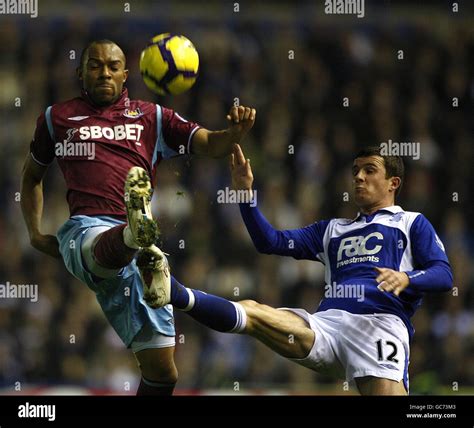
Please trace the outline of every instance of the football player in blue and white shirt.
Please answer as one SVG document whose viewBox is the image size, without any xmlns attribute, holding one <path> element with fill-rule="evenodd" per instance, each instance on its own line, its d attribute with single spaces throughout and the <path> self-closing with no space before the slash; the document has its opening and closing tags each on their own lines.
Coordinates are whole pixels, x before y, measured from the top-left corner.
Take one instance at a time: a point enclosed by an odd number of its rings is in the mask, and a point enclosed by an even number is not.
<svg viewBox="0 0 474 428">
<path fill-rule="evenodd" d="M 405 211 L 394 202 L 403 182 L 404 168 L 401 157 L 381 156 L 379 147 L 372 147 L 358 152 L 353 163 L 354 199 L 360 211 L 356 218 L 323 220 L 301 229 L 278 231 L 271 226 L 253 203 L 239 204 L 245 224 L 256 247 L 259 252 L 322 262 L 325 266 L 325 295 L 314 315 L 302 309 L 274 308 L 248 300 L 233 302 L 196 290 L 187 288 L 171 277 L 170 287 L 163 290 L 175 307 L 186 312 L 198 321 L 218 331 L 249 334 L 262 342 L 281 355 L 318 372 L 339 374 L 355 384 L 362 395 L 404 395 L 408 393 L 409 344 L 414 331 L 410 319 L 420 305 L 425 292 L 442 292 L 452 289 L 452 273 L 443 245 L 429 221 L 421 213 Z M 252 192 L 253 176 L 249 162 L 237 144 L 232 155 L 231 168 L 234 188 Z"/>
</svg>

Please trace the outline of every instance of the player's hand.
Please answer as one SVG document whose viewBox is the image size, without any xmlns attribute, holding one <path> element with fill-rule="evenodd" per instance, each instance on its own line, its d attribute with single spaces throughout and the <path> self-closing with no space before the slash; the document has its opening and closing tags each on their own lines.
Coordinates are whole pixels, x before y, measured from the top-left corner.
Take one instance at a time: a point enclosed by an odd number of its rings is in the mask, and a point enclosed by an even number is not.
<svg viewBox="0 0 474 428">
<path fill-rule="evenodd" d="M 61 257 L 59 250 L 59 245 L 58 241 L 56 237 L 52 235 L 43 235 L 39 233 L 31 237 L 30 242 L 33 247 L 38 250 L 52 257 L 57 258 Z"/>
<path fill-rule="evenodd" d="M 235 107 L 235 106 L 230 109 L 230 113 L 226 116 L 229 123 L 229 131 L 232 137 L 232 142 L 238 144 L 253 126 L 255 122 L 256 114 L 256 110 L 252 108 L 241 106 Z"/>
<path fill-rule="evenodd" d="M 409 284 L 409 280 L 408 276 L 405 272 L 401 272 L 397 271 L 387 268 L 375 268 L 379 275 L 377 276 L 376 280 L 379 284 L 377 288 L 383 292 L 393 292 L 397 297 Z"/>
<path fill-rule="evenodd" d="M 239 190 L 246 190 L 251 191 L 253 182 L 253 175 L 252 170 L 250 164 L 250 159 L 246 159 L 241 148 L 238 144 L 235 144 L 233 148 L 233 152 L 230 157 L 230 167 L 232 178 L 232 184 L 234 189 Z"/>
</svg>

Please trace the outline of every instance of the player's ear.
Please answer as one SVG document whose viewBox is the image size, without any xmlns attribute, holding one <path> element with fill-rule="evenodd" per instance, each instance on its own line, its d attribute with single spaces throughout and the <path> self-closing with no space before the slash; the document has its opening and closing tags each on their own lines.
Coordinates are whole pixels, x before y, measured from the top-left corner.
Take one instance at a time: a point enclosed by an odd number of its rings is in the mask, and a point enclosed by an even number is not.
<svg viewBox="0 0 474 428">
<path fill-rule="evenodd" d="M 396 192 L 396 190 L 400 187 L 401 183 L 401 181 L 400 177 L 391 177 L 390 180 L 390 186 L 389 190 L 392 192 Z"/>
<path fill-rule="evenodd" d="M 82 69 L 81 67 L 77 67 L 76 70 L 76 74 L 77 78 L 81 81 L 83 80 L 83 76 Z"/>
<path fill-rule="evenodd" d="M 126 68 L 124 71 L 124 78 L 123 83 L 125 83 L 128 78 L 129 72 L 128 68 L 127 70 Z"/>
</svg>

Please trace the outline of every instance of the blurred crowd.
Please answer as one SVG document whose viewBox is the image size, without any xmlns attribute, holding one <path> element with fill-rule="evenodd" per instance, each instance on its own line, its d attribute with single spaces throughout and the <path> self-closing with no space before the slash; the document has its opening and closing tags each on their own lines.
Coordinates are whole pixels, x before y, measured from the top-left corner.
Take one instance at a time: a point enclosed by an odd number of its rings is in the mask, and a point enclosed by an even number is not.
<svg viewBox="0 0 474 428">
<path fill-rule="evenodd" d="M 117 41 L 126 54 L 131 75 L 127 85 L 131 97 L 158 102 L 211 129 L 226 128 L 226 113 L 235 102 L 257 108 L 257 122 L 242 147 L 252 162 L 259 208 L 276 228 L 293 228 L 336 216 L 353 217 L 358 210 L 345 195 L 351 188 L 350 167 L 354 153 L 362 146 L 391 140 L 421 142 L 421 159 L 406 159 L 407 176 L 398 202 L 405 210 L 420 211 L 433 223 L 445 245 L 454 273 L 454 292 L 427 296 L 413 320 L 416 331 L 411 349 L 410 384 L 414 393 L 445 393 L 474 387 L 474 280 L 473 199 L 473 165 L 474 29 L 445 16 L 443 27 L 408 18 L 376 22 L 353 19 L 339 26 L 330 21 L 299 22 L 295 13 L 295 19 L 253 21 L 183 18 L 168 23 L 158 18 L 87 18 L 81 15 L 27 20 L 0 18 L 0 107 L 2 114 L 0 152 L 0 283 L 39 284 L 39 300 L 35 303 L 19 299 L 0 299 L 0 388 L 13 392 L 16 385 L 79 385 L 120 394 L 134 393 L 139 375 L 134 358 L 107 323 L 91 291 L 67 272 L 62 262 L 48 258 L 30 247 L 18 200 L 21 171 L 38 115 L 50 104 L 77 96 L 79 88 L 74 74 L 81 50 L 89 40 L 105 37 Z M 237 205 L 217 203 L 217 192 L 231 184 L 227 160 L 209 160 L 191 156 L 165 161 L 159 166 L 154 208 L 162 229 L 162 247 L 169 254 L 173 273 L 183 284 L 235 300 L 251 298 L 273 306 L 300 307 L 314 313 L 323 294 L 324 270 L 319 263 L 257 254 L 244 227 Z M 224 392 L 276 390 L 293 393 L 343 393 L 343 383 L 315 373 L 283 359 L 248 337 L 212 332 L 181 313 L 176 313 L 177 344 L 176 359 L 180 375 L 177 391 L 185 393 L 203 389 Z M 188 36 L 198 48 L 201 62 L 200 75 L 194 89 L 180 97 L 156 98 L 143 84 L 138 69 L 138 56 L 148 37 L 168 30 Z M 46 177 L 43 231 L 52 234 L 68 217 L 63 177 L 55 164 Z"/>
</svg>

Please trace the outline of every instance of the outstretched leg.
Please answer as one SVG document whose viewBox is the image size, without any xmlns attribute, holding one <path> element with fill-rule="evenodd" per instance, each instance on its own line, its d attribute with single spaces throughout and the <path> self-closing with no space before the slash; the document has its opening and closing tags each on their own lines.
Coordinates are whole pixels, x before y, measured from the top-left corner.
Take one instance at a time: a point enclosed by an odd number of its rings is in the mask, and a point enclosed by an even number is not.
<svg viewBox="0 0 474 428">
<path fill-rule="evenodd" d="M 100 278 L 110 278 L 116 276 L 120 269 L 131 263 L 135 256 L 137 256 L 137 264 L 143 284 L 143 297 L 147 304 L 154 309 L 164 306 L 163 302 L 169 298 L 170 278 L 167 260 L 164 254 L 155 244 L 159 234 L 157 223 L 153 220 L 151 210 L 151 201 L 153 190 L 151 181 L 145 170 L 139 167 L 134 167 L 129 170 L 125 183 L 125 194 L 124 198 L 127 212 L 127 224 L 118 225 L 112 228 L 94 227 L 87 232 L 81 248 L 83 258 L 89 271 Z"/>
<path fill-rule="evenodd" d="M 284 357 L 300 359 L 308 355 L 315 341 L 315 334 L 301 317 L 289 311 L 278 309 L 249 300 L 237 302 L 232 302 L 222 298 L 196 290 L 185 287 L 172 277 L 171 282 L 171 294 L 170 301 L 176 308 L 184 311 L 199 322 L 217 331 L 226 332 L 243 333 L 254 337 Z"/>
</svg>

